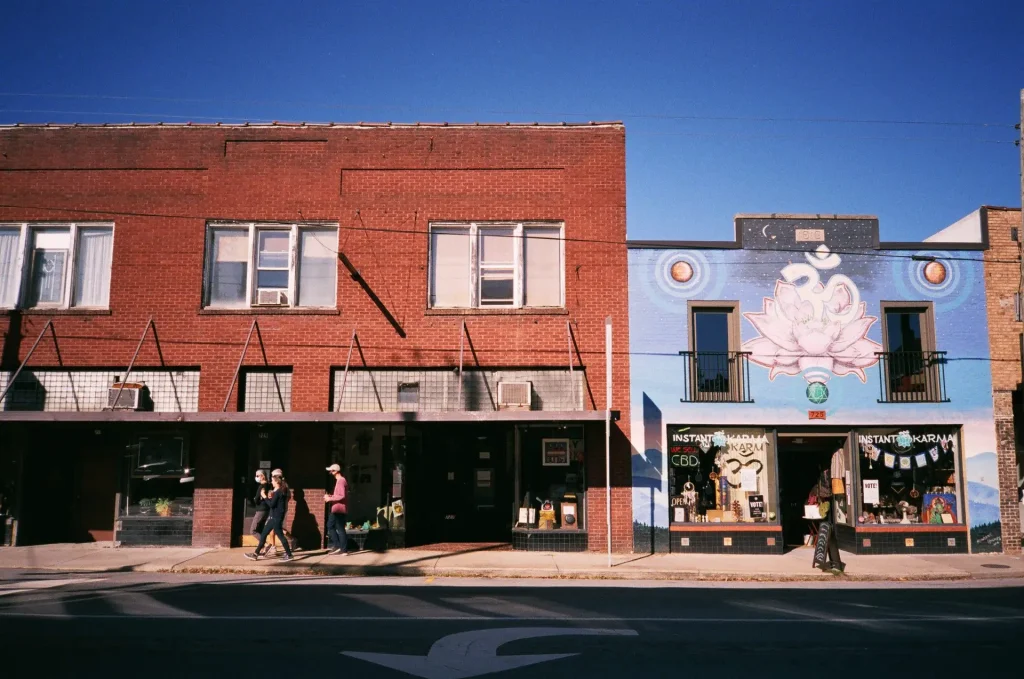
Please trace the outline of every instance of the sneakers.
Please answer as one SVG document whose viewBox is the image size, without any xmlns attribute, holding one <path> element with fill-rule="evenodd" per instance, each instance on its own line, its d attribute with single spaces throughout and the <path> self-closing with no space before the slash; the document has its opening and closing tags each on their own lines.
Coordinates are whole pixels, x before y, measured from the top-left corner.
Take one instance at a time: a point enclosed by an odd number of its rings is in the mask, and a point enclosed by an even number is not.
<svg viewBox="0 0 1024 679">
<path fill-rule="evenodd" d="M 249 560 L 255 561 L 259 559 L 259 555 L 254 552 L 250 553 L 246 553 L 245 552 L 244 557 Z"/>
<path fill-rule="evenodd" d="M 330 550 L 329 550 L 327 554 L 328 555 L 337 555 L 342 553 L 342 550 L 339 548 L 334 548 Z"/>
<path fill-rule="evenodd" d="M 294 556 L 286 554 L 281 559 L 281 561 L 285 561 L 286 562 L 294 560 Z"/>
</svg>

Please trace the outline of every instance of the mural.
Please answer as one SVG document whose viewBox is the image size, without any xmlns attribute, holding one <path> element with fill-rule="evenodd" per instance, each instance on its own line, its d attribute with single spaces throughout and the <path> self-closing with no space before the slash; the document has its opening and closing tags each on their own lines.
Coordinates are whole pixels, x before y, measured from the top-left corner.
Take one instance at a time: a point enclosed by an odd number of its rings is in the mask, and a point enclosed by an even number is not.
<svg viewBox="0 0 1024 679">
<path fill-rule="evenodd" d="M 664 436 L 665 426 L 817 426 L 881 427 L 948 426 L 961 429 L 966 494 L 963 506 L 970 526 L 973 551 L 1001 550 L 987 330 L 982 266 L 970 252 L 931 249 L 935 244 L 922 243 L 921 250 L 878 251 L 877 219 L 798 220 L 738 218 L 737 231 L 743 247 L 689 249 L 631 248 L 629 254 L 631 363 L 634 511 L 637 549 L 664 547 L 668 537 L 667 464 Z M 883 351 L 882 302 L 928 302 L 933 310 L 936 350 L 947 352 L 944 367 L 949 403 L 881 403 L 883 367 L 876 352 Z M 689 350 L 690 300 L 719 300 L 739 303 L 739 348 L 749 353 L 750 373 L 745 382 L 753 403 L 683 402 L 683 351 Z M 797 230 L 818 229 L 816 242 L 800 242 Z M 825 419 L 809 420 L 812 411 Z M 949 498 L 938 497 L 937 508 Z"/>
</svg>

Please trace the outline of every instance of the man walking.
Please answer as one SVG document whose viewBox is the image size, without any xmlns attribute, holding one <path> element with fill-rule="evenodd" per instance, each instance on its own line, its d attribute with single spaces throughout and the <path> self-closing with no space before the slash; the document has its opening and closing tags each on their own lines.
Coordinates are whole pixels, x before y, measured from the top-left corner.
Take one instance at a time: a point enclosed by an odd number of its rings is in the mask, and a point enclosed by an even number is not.
<svg viewBox="0 0 1024 679">
<path fill-rule="evenodd" d="M 329 541 L 331 548 L 329 554 L 333 555 L 338 554 L 347 555 L 347 535 L 345 527 L 347 516 L 347 481 L 342 474 L 340 466 L 336 463 L 326 468 L 336 480 L 333 494 L 324 494 L 324 500 L 328 507 L 327 530 Z"/>
</svg>

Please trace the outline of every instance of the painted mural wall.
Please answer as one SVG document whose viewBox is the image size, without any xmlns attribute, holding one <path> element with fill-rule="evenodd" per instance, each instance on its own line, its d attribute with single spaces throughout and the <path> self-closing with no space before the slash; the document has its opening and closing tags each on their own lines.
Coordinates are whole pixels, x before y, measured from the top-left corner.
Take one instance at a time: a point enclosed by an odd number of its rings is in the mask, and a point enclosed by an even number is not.
<svg viewBox="0 0 1024 679">
<path fill-rule="evenodd" d="M 961 425 L 967 510 L 974 552 L 1000 550 L 999 507 L 983 272 L 978 251 L 951 249 L 948 243 L 921 243 L 921 250 L 878 250 L 878 220 L 868 219 L 830 220 L 736 219 L 741 249 L 632 247 L 629 256 L 634 522 L 639 550 L 668 536 L 666 425 L 899 427 Z M 946 352 L 945 381 L 950 400 L 946 403 L 878 403 L 883 387 L 877 353 L 883 351 L 881 302 L 930 302 L 934 311 L 935 349 Z M 753 403 L 683 403 L 685 360 L 678 352 L 689 350 L 689 303 L 693 300 L 733 300 L 739 303 L 739 349 L 750 354 L 749 390 Z M 819 242 L 797 241 L 797 230 L 820 236 Z M 825 420 L 809 421 L 809 410 L 825 411 Z"/>
</svg>

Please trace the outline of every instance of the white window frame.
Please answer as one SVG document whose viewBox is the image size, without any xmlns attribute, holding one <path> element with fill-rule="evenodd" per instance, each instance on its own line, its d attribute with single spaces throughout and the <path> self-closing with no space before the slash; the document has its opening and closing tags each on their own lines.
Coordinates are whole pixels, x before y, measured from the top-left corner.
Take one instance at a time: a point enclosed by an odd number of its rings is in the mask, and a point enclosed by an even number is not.
<svg viewBox="0 0 1024 679">
<path fill-rule="evenodd" d="M 289 233 L 287 304 L 278 308 L 311 309 L 337 309 L 337 264 L 335 263 L 334 291 L 335 303 L 329 306 L 302 306 L 298 305 L 300 254 L 299 256 L 300 235 L 304 230 L 335 230 L 334 243 L 324 243 L 329 249 L 337 253 L 337 243 L 339 224 L 335 222 L 304 222 L 292 223 L 270 222 L 208 222 L 205 243 L 205 260 L 203 282 L 203 308 L 212 310 L 223 309 L 250 309 L 273 308 L 258 305 L 257 268 L 259 259 L 258 244 L 258 234 L 263 231 L 280 231 Z M 248 253 L 246 276 L 247 301 L 245 306 L 241 307 L 220 306 L 211 304 L 211 281 L 214 263 L 212 258 L 213 246 L 213 236 L 215 231 L 233 231 L 246 233 Z"/>
<path fill-rule="evenodd" d="M 78 270 L 80 244 L 79 229 L 109 229 L 111 233 L 111 253 L 114 247 L 115 227 L 114 222 L 0 222 L 0 229 L 19 229 L 19 241 L 13 276 L 17 282 L 14 306 L 0 304 L 0 310 L 22 309 L 65 310 L 72 309 L 95 310 L 109 310 L 109 302 L 104 306 L 75 305 L 73 301 Z M 33 250 L 33 233 L 40 230 L 67 230 L 69 234 L 69 248 L 63 285 L 62 301 L 58 304 L 42 304 L 29 307 L 27 303 L 31 285 L 32 261 L 30 254 Z M 108 275 L 112 278 L 112 273 L 114 258 L 112 253 L 111 260 L 111 270 Z"/>
<path fill-rule="evenodd" d="M 512 309 L 564 309 L 566 292 L 565 279 L 565 222 L 526 221 L 522 222 L 494 221 L 474 221 L 470 222 L 431 222 L 428 228 L 428 307 L 435 309 L 507 310 Z M 470 243 L 469 306 L 436 306 L 432 301 L 435 282 L 435 275 L 433 259 L 430 249 L 435 229 L 442 230 L 466 230 Z M 524 276 L 526 235 L 531 229 L 558 229 L 560 269 L 560 293 L 558 306 L 527 306 L 524 302 L 526 283 Z M 481 231 L 513 228 L 513 301 L 509 304 L 492 304 L 482 305 L 480 297 L 481 277 L 480 247 Z"/>
</svg>

